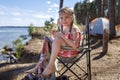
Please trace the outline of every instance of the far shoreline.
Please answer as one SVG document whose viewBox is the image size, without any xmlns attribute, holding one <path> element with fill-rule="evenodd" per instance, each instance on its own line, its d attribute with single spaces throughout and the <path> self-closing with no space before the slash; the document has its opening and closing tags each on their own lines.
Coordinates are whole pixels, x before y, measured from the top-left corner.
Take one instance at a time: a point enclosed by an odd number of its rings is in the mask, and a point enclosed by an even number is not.
<svg viewBox="0 0 120 80">
<path fill-rule="evenodd" d="M 28 28 L 30 26 L 0 26 L 0 28 Z M 39 28 L 43 28 L 45 26 L 35 26 L 33 27 Z"/>
<path fill-rule="evenodd" d="M 0 28 L 28 28 L 30 26 L 0 26 Z"/>
</svg>

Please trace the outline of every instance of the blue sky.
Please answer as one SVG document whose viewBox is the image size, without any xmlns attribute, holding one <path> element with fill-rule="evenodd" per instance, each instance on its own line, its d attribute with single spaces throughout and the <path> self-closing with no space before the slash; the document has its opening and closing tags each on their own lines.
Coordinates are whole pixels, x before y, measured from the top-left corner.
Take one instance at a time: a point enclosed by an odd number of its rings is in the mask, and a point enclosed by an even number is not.
<svg viewBox="0 0 120 80">
<path fill-rule="evenodd" d="M 55 23 L 58 17 L 59 4 L 60 0 L 0 0 L 0 26 L 27 26 L 31 24 L 31 23 L 36 26 L 44 26 L 44 23 L 45 21 L 50 19 L 50 17 L 54 18 L 55 20 L 54 19 Z M 75 3 L 81 1 L 81 2 L 84 0 L 64 0 L 64 2 L 63 6 L 67 6 L 73 8 Z"/>
</svg>

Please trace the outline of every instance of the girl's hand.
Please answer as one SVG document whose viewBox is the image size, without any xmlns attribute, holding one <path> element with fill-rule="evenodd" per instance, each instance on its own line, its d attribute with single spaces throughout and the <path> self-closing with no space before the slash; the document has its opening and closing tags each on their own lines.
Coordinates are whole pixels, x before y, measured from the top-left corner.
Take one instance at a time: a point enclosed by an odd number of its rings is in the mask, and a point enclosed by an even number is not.
<svg viewBox="0 0 120 80">
<path fill-rule="evenodd" d="M 56 36 L 63 38 L 64 38 L 64 37 L 63 33 L 59 32 L 56 32 Z"/>
</svg>

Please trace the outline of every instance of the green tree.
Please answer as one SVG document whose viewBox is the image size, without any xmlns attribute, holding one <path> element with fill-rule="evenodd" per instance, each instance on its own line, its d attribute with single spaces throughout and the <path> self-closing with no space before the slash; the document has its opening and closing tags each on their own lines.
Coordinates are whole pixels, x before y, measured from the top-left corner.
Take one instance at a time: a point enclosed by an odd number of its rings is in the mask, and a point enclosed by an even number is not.
<svg viewBox="0 0 120 80">
<path fill-rule="evenodd" d="M 49 19 L 51 20 L 46 20 L 44 24 L 45 24 L 44 30 L 50 34 L 52 30 L 56 28 L 56 25 L 53 21 L 55 20 L 52 18 Z"/>
<path fill-rule="evenodd" d="M 75 18 L 77 23 L 79 23 L 77 24 L 81 23 L 81 17 L 80 19 L 81 15 L 80 17 L 81 11 L 80 12 L 81 8 L 81 3 L 79 2 L 77 2 L 74 7 Z"/>
<path fill-rule="evenodd" d="M 28 29 L 29 35 L 31 35 L 36 32 L 36 29 L 34 25 L 32 24 L 31 23 Z"/>
<path fill-rule="evenodd" d="M 76 18 L 78 24 L 82 24 L 81 23 L 85 24 L 86 17 L 87 13 L 89 14 L 91 19 L 95 18 L 96 16 L 96 8 L 94 0 L 92 3 L 88 3 L 90 2 L 87 0 L 82 3 L 78 2 L 77 2 L 74 7 L 75 17 L 76 15 L 75 19 Z"/>
<path fill-rule="evenodd" d="M 24 46 L 23 42 L 22 44 L 23 39 L 21 38 L 19 38 L 13 41 L 12 42 L 14 47 L 16 51 L 16 56 L 19 60 L 21 53 L 21 52 Z"/>
</svg>

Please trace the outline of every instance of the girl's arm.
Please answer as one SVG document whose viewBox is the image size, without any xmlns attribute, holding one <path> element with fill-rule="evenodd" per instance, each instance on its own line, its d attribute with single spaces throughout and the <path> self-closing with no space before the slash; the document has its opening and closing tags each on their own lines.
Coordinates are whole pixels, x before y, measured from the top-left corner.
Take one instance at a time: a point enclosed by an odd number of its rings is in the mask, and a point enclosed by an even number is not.
<svg viewBox="0 0 120 80">
<path fill-rule="evenodd" d="M 71 40 L 64 37 L 63 33 L 59 33 L 59 35 L 67 44 L 73 48 L 77 49 L 76 48 L 78 47 L 79 43 L 79 39 L 80 37 L 79 38 L 80 34 L 78 33 L 74 34 L 73 38 L 74 36 L 74 41 Z"/>
</svg>

